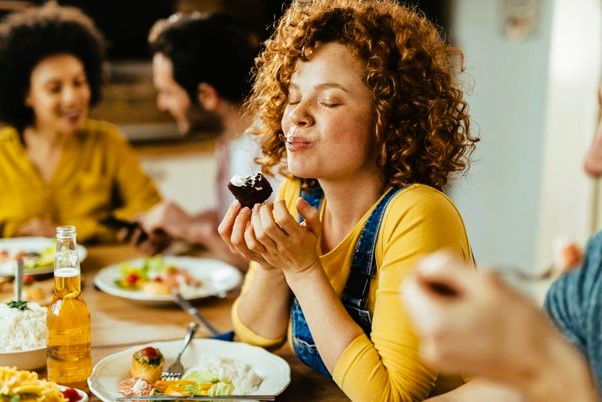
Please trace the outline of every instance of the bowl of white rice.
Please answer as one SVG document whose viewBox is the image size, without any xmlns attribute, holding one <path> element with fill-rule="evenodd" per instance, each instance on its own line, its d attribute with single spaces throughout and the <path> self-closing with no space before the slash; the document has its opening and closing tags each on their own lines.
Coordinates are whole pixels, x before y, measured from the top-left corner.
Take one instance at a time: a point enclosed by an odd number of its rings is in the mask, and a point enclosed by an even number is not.
<svg viewBox="0 0 602 402">
<path fill-rule="evenodd" d="M 15 367 L 22 370 L 33 370 L 42 368 L 46 366 L 46 315 L 47 309 L 36 303 L 28 302 L 17 307 L 13 306 L 9 303 L 4 303 L 0 304 L 0 345 L 0 366 Z"/>
</svg>

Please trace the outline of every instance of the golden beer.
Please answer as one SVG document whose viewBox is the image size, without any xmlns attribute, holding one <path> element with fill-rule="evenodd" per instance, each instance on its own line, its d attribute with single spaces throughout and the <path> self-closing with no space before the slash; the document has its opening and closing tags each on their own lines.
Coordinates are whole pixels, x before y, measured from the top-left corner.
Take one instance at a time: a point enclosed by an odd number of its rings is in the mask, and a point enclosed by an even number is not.
<svg viewBox="0 0 602 402">
<path fill-rule="evenodd" d="M 61 248 L 59 233 L 60 226 L 57 230 L 57 254 L 55 262 L 54 279 L 54 292 L 52 301 L 48 308 L 47 319 L 48 334 L 47 339 L 48 350 L 47 355 L 48 380 L 67 386 L 87 389 L 87 379 L 92 371 L 91 360 L 90 319 L 89 311 L 81 293 L 81 273 L 75 247 L 75 232 L 73 228 L 73 239 L 68 239 L 71 244 Z M 68 255 L 58 256 L 60 252 Z"/>
</svg>

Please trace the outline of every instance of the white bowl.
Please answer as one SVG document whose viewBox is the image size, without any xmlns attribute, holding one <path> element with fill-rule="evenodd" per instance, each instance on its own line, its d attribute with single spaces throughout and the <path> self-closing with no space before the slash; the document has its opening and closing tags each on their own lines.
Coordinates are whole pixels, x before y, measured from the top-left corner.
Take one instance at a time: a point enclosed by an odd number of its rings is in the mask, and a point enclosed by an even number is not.
<svg viewBox="0 0 602 402">
<path fill-rule="evenodd" d="M 89 398 L 88 399 L 88 394 L 80 389 L 76 388 L 72 388 L 79 394 L 80 398 L 77 402 L 87 402 Z M 62 391 L 65 389 L 69 388 L 69 387 L 58 385 L 58 388 Z"/>
<path fill-rule="evenodd" d="M 34 370 L 44 368 L 46 367 L 46 358 L 47 350 L 46 346 L 41 348 L 23 351 L 7 352 L 0 352 L 0 366 L 15 367 L 20 370 Z"/>
</svg>

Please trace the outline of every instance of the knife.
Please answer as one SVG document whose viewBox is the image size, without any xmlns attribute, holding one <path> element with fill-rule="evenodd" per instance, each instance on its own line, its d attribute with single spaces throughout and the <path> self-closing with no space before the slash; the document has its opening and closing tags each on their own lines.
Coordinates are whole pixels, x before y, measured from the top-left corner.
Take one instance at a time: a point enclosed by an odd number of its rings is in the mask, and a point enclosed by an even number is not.
<svg viewBox="0 0 602 402">
<path fill-rule="evenodd" d="M 206 395 L 200 396 L 169 396 L 163 395 L 141 396 L 129 396 L 116 398 L 116 401 L 168 401 L 205 401 L 209 400 L 216 401 L 241 400 L 254 401 L 275 401 L 275 395 L 250 395 L 220 395 L 212 396 Z"/>
<path fill-rule="evenodd" d="M 174 291 L 173 294 L 175 302 L 184 310 L 195 318 L 201 323 L 210 331 L 213 336 L 220 335 L 220 332 L 214 327 L 208 321 L 205 317 L 201 315 L 197 308 L 196 308 L 177 291 Z"/>
</svg>

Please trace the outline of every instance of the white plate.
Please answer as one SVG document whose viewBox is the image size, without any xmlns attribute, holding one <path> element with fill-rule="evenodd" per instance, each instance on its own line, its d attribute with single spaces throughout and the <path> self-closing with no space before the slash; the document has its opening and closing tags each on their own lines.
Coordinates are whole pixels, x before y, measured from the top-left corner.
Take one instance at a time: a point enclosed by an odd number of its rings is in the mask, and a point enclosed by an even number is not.
<svg viewBox="0 0 602 402">
<path fill-rule="evenodd" d="M 285 360 L 261 348 L 242 343 L 205 339 L 193 339 L 188 348 L 182 356 L 182 363 L 186 369 L 194 367 L 202 360 L 208 357 L 218 357 L 231 358 L 250 365 L 253 369 L 264 380 L 254 394 L 269 395 L 278 395 L 290 384 L 290 367 Z M 152 346 L 158 348 L 165 355 L 166 365 L 172 364 L 181 346 L 181 340 L 165 342 L 159 342 L 136 346 L 108 356 L 104 358 L 96 364 L 91 375 L 88 380 L 90 391 L 105 402 L 113 402 L 119 395 L 118 388 L 121 381 L 132 377 L 129 373 L 133 353 L 145 346 Z"/>
<path fill-rule="evenodd" d="M 172 264 L 185 271 L 195 278 L 201 280 L 203 285 L 182 295 L 189 300 L 222 295 L 238 286 L 241 282 L 242 276 L 239 270 L 232 266 L 216 259 L 176 256 L 164 256 L 163 259 L 166 264 Z M 156 304 L 172 303 L 174 298 L 170 295 L 160 295 L 125 289 L 118 286 L 114 283 L 120 276 L 120 264 L 129 264 L 136 266 L 141 266 L 146 258 L 140 258 L 108 266 L 100 270 L 94 280 L 95 285 L 103 291 L 112 295 L 140 302 Z"/>
<path fill-rule="evenodd" d="M 18 237 L 14 238 L 4 238 L 0 239 L 0 250 L 7 250 L 11 255 L 19 251 L 32 252 L 40 252 L 49 246 L 53 246 L 55 241 L 54 238 L 40 237 Z M 5 263 L 0 263 L 0 275 L 14 275 L 16 267 L 16 261 L 9 261 Z M 39 275 L 53 272 L 54 268 L 54 263 L 48 266 L 32 269 L 25 269 L 23 273 L 30 275 Z M 87 249 L 83 246 L 78 244 L 78 251 L 80 262 L 84 261 L 87 255 Z"/>
</svg>

